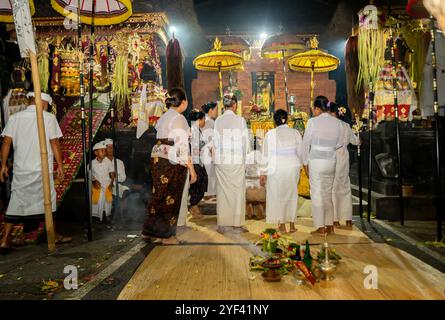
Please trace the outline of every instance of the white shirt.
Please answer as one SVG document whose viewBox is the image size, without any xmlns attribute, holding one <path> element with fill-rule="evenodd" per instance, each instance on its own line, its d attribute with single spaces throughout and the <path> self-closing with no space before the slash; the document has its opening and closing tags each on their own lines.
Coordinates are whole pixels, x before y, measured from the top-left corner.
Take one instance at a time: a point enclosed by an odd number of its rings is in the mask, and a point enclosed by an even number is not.
<svg viewBox="0 0 445 320">
<path fill-rule="evenodd" d="M 123 183 L 126 181 L 126 177 L 125 166 L 122 160 L 118 159 L 116 159 L 117 165 L 117 169 L 118 173 L 117 182 L 119 183 Z M 110 160 L 113 166 L 113 173 L 114 171 L 114 157 L 113 160 Z M 107 159 L 109 159 L 108 156 Z"/>
<path fill-rule="evenodd" d="M 204 147 L 206 143 L 203 136 L 201 129 L 200 127 L 199 129 L 199 122 L 195 120 L 192 124 L 191 132 L 191 153 L 193 164 L 198 164 L 202 165 L 203 164 L 202 157 Z"/>
<path fill-rule="evenodd" d="M 155 128 L 157 131 L 156 139 L 168 139 L 175 142 L 174 148 L 177 150 L 178 159 L 181 162 L 187 162 L 189 155 L 189 150 L 190 128 L 185 117 L 181 114 L 172 109 L 170 109 L 159 119 Z"/>
<path fill-rule="evenodd" d="M 307 124 L 304 135 L 301 156 L 304 165 L 308 164 L 309 160 L 320 159 L 327 160 L 331 160 L 335 159 L 336 151 L 339 148 L 343 146 L 342 127 L 341 121 L 327 113 L 324 113 L 319 116 L 310 119 Z"/>
<path fill-rule="evenodd" d="M 245 159 L 247 154 L 250 150 L 249 135 L 245 119 L 237 115 L 232 110 L 226 110 L 223 115 L 219 117 L 215 122 L 214 131 L 214 144 L 216 155 L 215 164 L 244 164 Z"/>
<path fill-rule="evenodd" d="M 353 133 L 351 128 L 350 125 L 343 121 L 341 121 L 342 125 L 342 131 L 343 143 L 342 150 L 343 148 L 346 152 L 349 144 L 358 145 L 359 143 L 359 137 Z"/>
<path fill-rule="evenodd" d="M 92 161 L 92 173 L 93 181 L 98 181 L 101 185 L 102 188 L 106 188 L 110 185 L 111 181 L 110 173 L 111 173 L 115 172 L 114 168 L 114 164 L 106 157 L 100 163 L 97 159 L 97 158 Z"/>
<path fill-rule="evenodd" d="M 302 137 L 298 130 L 290 128 L 286 123 L 272 130 L 268 131 L 265 137 L 262 149 L 262 157 L 263 161 L 262 166 L 262 172 L 267 175 L 267 165 L 273 166 L 276 165 L 280 165 L 277 163 L 273 163 L 275 158 L 286 158 L 285 161 L 292 161 L 301 165 L 301 159 Z"/>
<path fill-rule="evenodd" d="M 203 138 L 208 146 L 213 145 L 214 128 L 215 124 L 215 120 L 214 120 L 207 115 L 206 114 L 205 126 L 201 129 L 203 137 Z"/>
<path fill-rule="evenodd" d="M 14 153 L 14 170 L 16 173 L 41 172 L 41 163 L 40 148 L 37 125 L 36 110 L 36 105 L 29 105 L 27 109 L 12 115 L 9 120 L 2 134 L 3 138 L 5 136 L 12 137 Z M 61 138 L 63 136 L 55 116 L 47 111 L 43 111 L 44 124 L 45 128 L 48 154 L 49 172 L 53 174 L 54 170 L 53 160 L 54 156 L 53 151 L 51 147 L 50 140 Z"/>
</svg>

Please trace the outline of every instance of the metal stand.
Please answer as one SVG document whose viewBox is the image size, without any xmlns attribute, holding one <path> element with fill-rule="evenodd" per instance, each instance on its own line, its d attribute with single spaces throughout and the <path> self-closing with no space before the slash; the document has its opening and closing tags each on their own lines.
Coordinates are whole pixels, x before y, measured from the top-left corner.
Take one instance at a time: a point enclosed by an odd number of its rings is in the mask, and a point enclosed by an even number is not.
<svg viewBox="0 0 445 320">
<path fill-rule="evenodd" d="M 392 68 L 393 90 L 394 99 L 395 121 L 396 147 L 397 153 L 398 173 L 399 195 L 400 217 L 400 222 L 403 227 L 404 224 L 405 217 L 404 212 L 403 185 L 402 169 L 401 150 L 400 138 L 399 117 L 398 103 L 397 84 L 397 66 L 395 54 L 396 45 L 392 28 L 390 29 L 391 35 L 391 46 Z"/>
<path fill-rule="evenodd" d="M 93 85 L 94 87 L 93 80 L 93 65 L 94 61 L 93 57 L 94 53 L 94 17 L 96 4 L 96 0 L 92 0 L 92 19 L 90 39 L 89 62 L 90 62 L 89 77 L 89 100 L 90 98 L 89 105 L 89 172 L 88 176 L 89 190 L 92 190 L 92 166 L 93 144 L 93 132 L 92 128 L 93 118 Z M 90 212 L 92 212 L 92 201 L 90 201 Z M 89 238 L 89 241 L 93 240 Z"/>
<path fill-rule="evenodd" d="M 361 147 L 359 144 L 357 147 L 358 166 L 359 192 L 359 211 L 360 219 L 363 219 L 363 187 L 362 182 L 363 184 L 362 177 L 362 164 L 361 151 Z"/>
<path fill-rule="evenodd" d="M 80 52 L 79 62 L 80 64 L 80 96 L 81 118 L 82 141 L 83 159 L 83 166 L 85 174 L 84 185 L 84 192 L 86 213 L 87 231 L 87 235 L 88 241 L 92 241 L 92 230 L 91 199 L 91 195 L 89 183 L 88 160 L 87 156 L 86 125 L 85 104 L 84 99 L 85 95 L 84 76 L 83 71 L 84 65 L 82 41 L 82 26 L 80 16 L 80 0 L 78 2 L 78 45 Z"/>
<path fill-rule="evenodd" d="M 442 237 L 441 196 L 441 179 L 440 160 L 439 127 L 439 108 L 438 97 L 437 74 L 437 67 L 436 44 L 436 33 L 435 22 L 434 17 L 431 17 L 431 33 L 432 55 L 433 81 L 434 112 L 435 124 L 435 149 L 436 157 L 435 168 L 436 172 L 435 179 L 436 189 L 435 204 L 436 208 L 437 230 L 437 241 L 441 241 L 443 236 Z"/>
<path fill-rule="evenodd" d="M 107 53 L 108 73 L 110 90 L 109 93 L 109 98 L 111 118 L 112 135 L 113 143 L 113 148 L 114 156 L 113 158 L 114 162 L 115 176 L 116 194 L 115 213 L 117 212 L 120 219 L 122 218 L 120 208 L 119 185 L 118 177 L 119 177 L 117 162 L 116 151 L 116 141 L 115 118 L 116 113 L 117 115 L 116 105 L 112 97 L 112 85 L 111 76 L 112 70 L 111 61 L 110 56 L 111 58 L 111 48 L 108 43 L 107 49 Z"/>
<path fill-rule="evenodd" d="M 369 143 L 368 166 L 368 183 L 367 206 L 367 221 L 370 222 L 371 220 L 372 204 L 371 206 L 372 198 L 372 161 L 372 157 L 373 123 L 374 96 L 374 88 L 372 83 L 370 85 L 369 100 L 368 131 L 369 139 Z"/>
</svg>

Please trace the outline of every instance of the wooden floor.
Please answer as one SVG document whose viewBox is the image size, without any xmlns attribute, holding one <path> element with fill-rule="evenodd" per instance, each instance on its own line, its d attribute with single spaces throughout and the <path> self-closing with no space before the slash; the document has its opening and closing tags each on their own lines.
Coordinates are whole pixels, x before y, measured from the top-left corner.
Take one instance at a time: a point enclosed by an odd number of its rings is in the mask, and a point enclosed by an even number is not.
<svg viewBox="0 0 445 320">
<path fill-rule="evenodd" d="M 189 221 L 189 228 L 178 235 L 190 243 L 185 246 L 160 246 L 155 248 L 140 266 L 133 277 L 119 295 L 119 300 L 173 300 L 177 299 L 192 300 L 240 300 L 259 299 L 288 300 L 323 299 L 445 299 L 445 275 L 414 257 L 389 245 L 372 243 L 367 236 L 357 229 L 350 231 L 338 230 L 336 235 L 329 236 L 328 240 L 342 256 L 343 260 L 338 266 L 334 281 L 330 282 L 322 281 L 315 284 L 301 287 L 296 285 L 292 276 L 285 276 L 279 283 L 270 283 L 263 281 L 261 274 L 249 271 L 249 259 L 257 249 L 252 244 L 268 225 L 261 221 L 249 221 L 247 227 L 250 233 L 223 235 L 216 232 L 216 217 L 210 216 L 200 221 Z M 312 230 L 311 219 L 304 218 L 298 220 L 298 232 L 290 236 L 297 241 L 309 240 L 312 245 L 311 250 L 316 253 L 325 238 L 309 236 Z M 378 290 L 366 290 L 364 286 L 365 275 L 364 268 L 369 265 L 377 266 L 378 273 Z"/>
</svg>

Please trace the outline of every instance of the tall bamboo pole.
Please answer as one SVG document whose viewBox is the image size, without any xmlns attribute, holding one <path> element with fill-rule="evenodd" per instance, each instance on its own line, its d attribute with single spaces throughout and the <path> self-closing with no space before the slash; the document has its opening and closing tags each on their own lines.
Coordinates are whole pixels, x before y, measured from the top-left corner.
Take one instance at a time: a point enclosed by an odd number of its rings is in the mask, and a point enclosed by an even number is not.
<svg viewBox="0 0 445 320">
<path fill-rule="evenodd" d="M 77 14 L 78 32 L 78 47 L 80 51 L 80 55 L 79 59 L 80 67 L 79 79 L 80 83 L 80 96 L 81 118 L 82 141 L 83 161 L 83 166 L 85 174 L 84 185 L 84 193 L 86 213 L 87 231 L 87 237 L 88 241 L 92 241 L 92 219 L 90 203 L 91 203 L 91 194 L 89 190 L 88 167 L 87 146 L 87 142 L 86 138 L 87 134 L 86 129 L 85 101 L 85 94 L 84 75 L 83 71 L 84 67 L 83 51 L 82 40 L 82 25 L 80 15 L 80 5 L 81 1 L 78 0 L 78 10 Z"/>
<path fill-rule="evenodd" d="M 439 106 L 438 97 L 437 74 L 437 67 L 436 44 L 436 30 L 434 17 L 430 17 L 431 21 L 431 32 L 432 54 L 433 88 L 434 106 L 435 128 L 435 151 L 436 155 L 435 172 L 436 170 L 435 179 L 436 188 L 435 205 L 436 209 L 437 231 L 437 241 L 442 241 L 442 219 L 441 215 L 442 211 L 441 204 L 441 175 L 440 160 L 439 127 Z"/>
<path fill-rule="evenodd" d="M 50 183 L 49 166 L 48 159 L 47 142 L 46 144 L 47 139 L 44 124 L 42 103 L 41 96 L 41 90 L 37 59 L 36 54 L 32 52 L 29 52 L 30 62 L 31 62 L 32 76 L 34 88 L 36 107 L 36 113 L 40 150 L 42 175 L 43 185 L 44 201 L 45 221 L 48 245 L 48 251 L 53 252 L 56 250 L 54 225 L 52 211 L 52 204 Z"/>
<path fill-rule="evenodd" d="M 283 70 L 285 89 L 286 107 L 286 111 L 289 112 L 290 112 L 289 107 L 289 94 L 288 87 L 287 72 L 286 68 L 285 55 L 286 52 L 283 48 L 282 53 L 282 58 Z"/>
<path fill-rule="evenodd" d="M 220 115 L 222 114 L 223 98 L 223 82 L 222 78 L 221 63 L 218 64 L 218 69 L 219 85 L 220 95 L 221 101 L 218 108 L 219 110 L 218 114 Z"/>
</svg>

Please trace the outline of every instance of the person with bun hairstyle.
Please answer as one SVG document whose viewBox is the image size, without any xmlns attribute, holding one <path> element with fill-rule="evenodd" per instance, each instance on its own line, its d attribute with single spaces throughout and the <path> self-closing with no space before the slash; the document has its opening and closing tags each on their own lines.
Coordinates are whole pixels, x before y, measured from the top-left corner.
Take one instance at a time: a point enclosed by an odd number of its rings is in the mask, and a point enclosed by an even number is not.
<svg viewBox="0 0 445 320">
<path fill-rule="evenodd" d="M 152 150 L 151 159 L 151 173 L 153 180 L 153 194 L 148 206 L 142 234 L 145 241 L 159 241 L 155 238 L 161 239 L 162 243 L 168 245 L 185 243 L 176 238 L 176 227 L 185 224 L 187 212 L 189 184 L 196 183 L 197 177 L 190 155 L 189 147 L 190 127 L 182 113 L 186 111 L 188 103 L 184 90 L 180 88 L 173 88 L 168 94 L 166 100 L 167 111 L 158 121 L 156 127 L 157 132 L 156 136 L 157 141 Z"/>
<path fill-rule="evenodd" d="M 277 110 L 274 115 L 274 120 L 276 128 L 267 132 L 264 141 L 262 151 L 263 168 L 261 179 L 261 184 L 266 187 L 266 222 L 269 224 L 278 224 L 281 232 L 286 232 L 286 223 L 290 224 L 290 232 L 296 232 L 295 223 L 298 206 L 298 185 L 300 177 L 301 163 L 300 157 L 302 142 L 302 138 L 299 131 L 288 126 L 288 113 L 284 110 Z"/>
<path fill-rule="evenodd" d="M 218 115 L 218 110 L 216 102 L 209 102 L 201 107 L 205 115 L 205 125 L 202 131 L 204 140 L 206 141 L 206 145 L 203 150 L 203 160 L 204 164 L 208 177 L 208 185 L 207 190 L 205 194 L 205 199 L 209 199 L 216 196 L 216 175 L 215 171 L 213 143 L 214 129 L 215 120 Z"/>
<path fill-rule="evenodd" d="M 312 214 L 314 226 L 317 229 L 311 234 L 318 235 L 322 235 L 334 232 L 333 222 L 334 218 L 333 187 L 335 177 L 336 159 L 336 150 L 342 146 L 342 126 L 340 121 L 329 114 L 328 98 L 321 96 L 315 98 L 313 112 L 315 117 L 308 121 L 303 140 L 302 153 L 302 161 L 305 169 L 310 181 L 310 188 L 312 207 Z"/>
<path fill-rule="evenodd" d="M 349 144 L 358 145 L 360 142 L 358 137 L 353 133 L 351 128 L 352 116 L 350 110 L 335 103 L 330 103 L 330 111 L 331 115 L 340 120 L 342 125 L 342 132 L 341 134 L 343 143 L 341 148 L 337 149 L 336 154 L 336 166 L 334 183 L 333 188 L 334 218 L 334 227 L 341 227 L 340 221 L 346 221 L 346 229 L 352 229 L 352 200 L 351 185 L 349 175 L 349 153 L 347 147 Z"/>
<path fill-rule="evenodd" d="M 204 140 L 202 130 L 205 125 L 205 116 L 204 112 L 197 110 L 192 110 L 190 117 L 192 126 L 191 145 L 192 159 L 195 170 L 197 174 L 197 182 L 191 185 L 189 192 L 190 194 L 190 213 L 196 218 L 201 219 L 203 216 L 198 206 L 199 202 L 203 199 L 204 195 L 207 190 L 208 182 L 208 178 L 206 170 L 203 164 L 202 157 L 204 147 L 206 143 Z"/>
<path fill-rule="evenodd" d="M 218 232 L 223 233 L 231 230 L 245 232 L 246 230 L 241 227 L 245 224 L 246 204 L 245 159 L 250 150 L 250 146 L 249 135 L 245 119 L 236 114 L 237 104 L 237 100 L 235 96 L 225 96 L 223 102 L 225 110 L 223 115 L 216 119 L 214 133 L 215 160 L 217 183 L 217 214 Z"/>
</svg>

